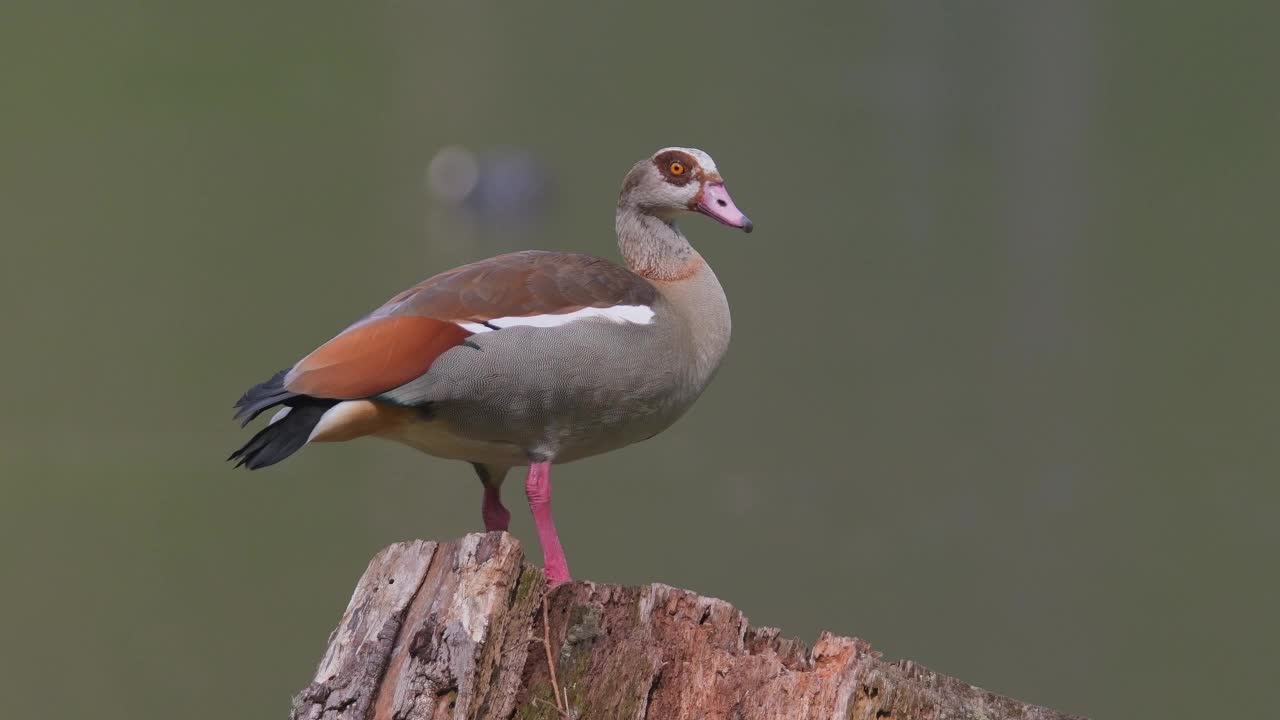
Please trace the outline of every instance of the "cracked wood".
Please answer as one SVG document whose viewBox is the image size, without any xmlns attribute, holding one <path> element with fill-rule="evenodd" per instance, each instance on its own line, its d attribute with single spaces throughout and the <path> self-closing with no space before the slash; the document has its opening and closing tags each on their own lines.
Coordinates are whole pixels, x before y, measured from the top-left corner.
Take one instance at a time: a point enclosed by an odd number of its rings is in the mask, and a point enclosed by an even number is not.
<svg viewBox="0 0 1280 720">
<path fill-rule="evenodd" d="M 823 633 L 812 649 L 773 628 L 751 628 L 744 615 L 726 602 L 663 585 L 627 587 L 581 582 L 558 587 L 547 596 L 549 626 L 543 629 L 543 572 L 526 564 L 519 543 L 507 533 L 471 534 L 449 543 L 414 541 L 392 545 L 375 556 L 358 585 L 311 683 L 293 701 L 294 720 L 552 720 L 559 717 L 640 720 L 774 720 L 791 719 L 884 720 L 1069 720 L 1072 716 L 994 694 L 906 661 L 886 662 L 863 640 Z M 562 715 L 553 696 L 548 654 L 569 707 Z M 552 647 L 544 650 L 544 629 Z"/>
</svg>

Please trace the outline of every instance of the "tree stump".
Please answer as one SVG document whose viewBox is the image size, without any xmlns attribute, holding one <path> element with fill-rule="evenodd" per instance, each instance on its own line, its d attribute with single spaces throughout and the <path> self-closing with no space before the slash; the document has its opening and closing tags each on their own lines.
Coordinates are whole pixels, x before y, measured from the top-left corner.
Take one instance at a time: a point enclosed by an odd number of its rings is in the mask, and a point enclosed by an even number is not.
<svg viewBox="0 0 1280 720">
<path fill-rule="evenodd" d="M 863 640 L 823 633 L 813 648 L 781 636 L 777 629 L 751 627 L 742 613 L 723 601 L 659 584 L 631 587 L 576 582 L 546 592 L 542 571 L 525 563 L 520 543 L 506 533 L 473 534 L 448 543 L 414 541 L 390 545 L 375 556 L 357 586 L 310 685 L 293 700 L 294 720 L 562 719 L 695 720 L 891 719 L 1064 720 L 1072 716 L 1002 697 L 906 661 L 885 661 Z"/>
</svg>

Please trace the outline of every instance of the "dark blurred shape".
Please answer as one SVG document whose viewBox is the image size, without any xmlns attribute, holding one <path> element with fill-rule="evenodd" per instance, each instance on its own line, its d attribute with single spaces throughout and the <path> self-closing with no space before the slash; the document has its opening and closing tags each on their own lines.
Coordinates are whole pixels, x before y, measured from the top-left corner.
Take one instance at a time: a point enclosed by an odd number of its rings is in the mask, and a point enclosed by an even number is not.
<svg viewBox="0 0 1280 720">
<path fill-rule="evenodd" d="M 429 191 L 436 202 L 477 219 L 504 223 L 514 221 L 529 222 L 539 220 L 554 203 L 554 178 L 547 166 L 530 151 L 515 147 L 497 147 L 478 151 L 459 145 L 449 145 L 438 151 L 428 165 L 426 176 Z"/>
</svg>

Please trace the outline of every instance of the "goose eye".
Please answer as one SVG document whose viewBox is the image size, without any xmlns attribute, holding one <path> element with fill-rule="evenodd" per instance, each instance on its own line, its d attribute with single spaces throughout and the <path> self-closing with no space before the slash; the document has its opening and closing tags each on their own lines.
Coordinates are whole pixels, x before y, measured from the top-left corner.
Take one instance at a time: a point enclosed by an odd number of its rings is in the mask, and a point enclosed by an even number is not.
<svg viewBox="0 0 1280 720">
<path fill-rule="evenodd" d="M 681 175 L 684 173 L 685 169 L 684 165 L 679 162 L 672 162 L 669 167 L 669 169 L 672 175 Z"/>
</svg>

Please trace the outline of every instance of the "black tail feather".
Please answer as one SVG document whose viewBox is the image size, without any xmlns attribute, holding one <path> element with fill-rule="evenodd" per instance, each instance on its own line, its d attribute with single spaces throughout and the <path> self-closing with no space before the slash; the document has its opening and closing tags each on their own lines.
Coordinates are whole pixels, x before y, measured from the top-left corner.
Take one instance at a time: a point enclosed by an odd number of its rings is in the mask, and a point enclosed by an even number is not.
<svg viewBox="0 0 1280 720">
<path fill-rule="evenodd" d="M 252 387 L 244 393 L 234 406 L 236 411 L 233 419 L 240 420 L 243 428 L 266 409 L 282 404 L 299 395 L 284 388 L 283 382 L 288 369 L 275 373 L 269 380 Z"/>
<path fill-rule="evenodd" d="M 304 446 L 323 414 L 337 401 L 320 400 L 304 396 L 296 396 L 297 400 L 289 403 L 290 411 L 283 417 L 264 428 L 256 434 L 242 447 L 229 456 L 227 460 L 236 460 L 236 467 L 243 466 L 250 470 L 260 469 L 280 462 Z"/>
</svg>

